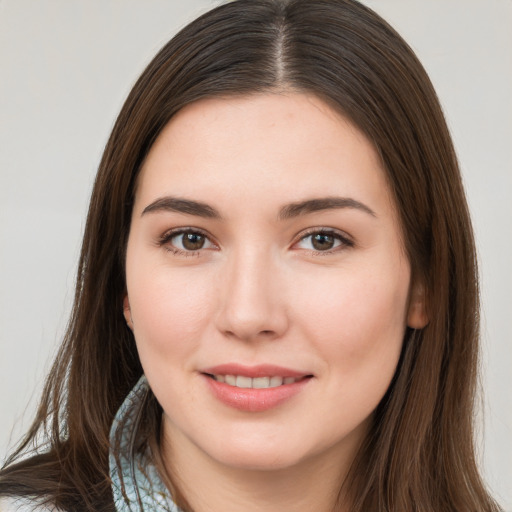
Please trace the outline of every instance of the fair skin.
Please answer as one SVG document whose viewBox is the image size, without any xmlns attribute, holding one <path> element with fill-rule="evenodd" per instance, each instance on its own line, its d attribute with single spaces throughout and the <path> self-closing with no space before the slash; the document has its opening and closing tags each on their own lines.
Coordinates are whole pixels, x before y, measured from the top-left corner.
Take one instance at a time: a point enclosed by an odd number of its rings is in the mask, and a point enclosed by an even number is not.
<svg viewBox="0 0 512 512">
<path fill-rule="evenodd" d="M 138 180 L 127 250 L 125 316 L 134 333 L 143 369 L 163 411 L 162 455 L 169 473 L 195 511 L 332 511 L 342 482 L 367 431 L 372 413 L 388 388 L 396 368 L 406 326 L 421 328 L 426 322 L 420 293 L 411 283 L 410 265 L 405 257 L 397 215 L 379 158 L 372 145 L 354 126 L 314 96 L 295 93 L 205 99 L 183 108 L 166 126 L 149 153 Z M 272 376 L 274 388 L 249 390 L 238 386 L 270 386 Z"/>
</svg>

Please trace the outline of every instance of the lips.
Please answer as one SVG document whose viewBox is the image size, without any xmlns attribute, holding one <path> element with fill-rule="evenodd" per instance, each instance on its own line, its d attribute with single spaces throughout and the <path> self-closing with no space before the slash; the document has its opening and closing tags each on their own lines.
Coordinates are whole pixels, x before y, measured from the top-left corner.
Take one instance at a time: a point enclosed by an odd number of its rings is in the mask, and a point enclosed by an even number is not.
<svg viewBox="0 0 512 512">
<path fill-rule="evenodd" d="M 286 368 L 272 365 L 245 366 L 236 364 L 224 364 L 200 371 L 206 380 L 210 390 L 217 399 L 229 406 L 247 412 L 261 412 L 278 406 L 290 399 L 300 392 L 311 379 L 312 375 Z"/>
</svg>

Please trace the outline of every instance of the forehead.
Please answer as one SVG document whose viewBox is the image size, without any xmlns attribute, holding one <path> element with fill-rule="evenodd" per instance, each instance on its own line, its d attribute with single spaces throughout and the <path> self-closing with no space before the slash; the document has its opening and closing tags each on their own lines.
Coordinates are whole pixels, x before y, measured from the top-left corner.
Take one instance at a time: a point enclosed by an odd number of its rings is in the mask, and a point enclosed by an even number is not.
<svg viewBox="0 0 512 512">
<path fill-rule="evenodd" d="M 300 201 L 307 197 L 341 195 L 372 202 L 378 207 L 391 206 L 386 177 L 376 150 L 368 140 L 354 125 L 315 96 L 295 93 L 291 94 L 261 94 L 244 97 L 212 98 L 190 104 L 177 113 L 166 126 L 149 152 L 138 179 L 137 203 L 146 202 L 167 194 L 211 202 L 216 201 L 226 208 L 237 205 L 258 208 L 275 202 L 275 208 L 285 202 Z"/>
</svg>

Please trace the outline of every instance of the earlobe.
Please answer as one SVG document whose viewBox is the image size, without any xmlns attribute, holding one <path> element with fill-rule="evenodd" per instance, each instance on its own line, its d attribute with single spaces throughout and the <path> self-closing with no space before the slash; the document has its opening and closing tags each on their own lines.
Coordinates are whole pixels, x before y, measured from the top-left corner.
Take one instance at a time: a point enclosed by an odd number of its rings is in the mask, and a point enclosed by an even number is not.
<svg viewBox="0 0 512 512">
<path fill-rule="evenodd" d="M 412 287 L 408 310 L 407 319 L 407 324 L 410 328 L 417 329 L 422 329 L 430 322 L 426 310 L 426 293 L 424 285 L 420 284 L 416 284 Z"/>
<path fill-rule="evenodd" d="M 123 314 L 127 324 L 129 328 L 133 331 L 133 321 L 132 319 L 131 310 L 128 297 L 126 294 L 123 300 Z"/>
</svg>

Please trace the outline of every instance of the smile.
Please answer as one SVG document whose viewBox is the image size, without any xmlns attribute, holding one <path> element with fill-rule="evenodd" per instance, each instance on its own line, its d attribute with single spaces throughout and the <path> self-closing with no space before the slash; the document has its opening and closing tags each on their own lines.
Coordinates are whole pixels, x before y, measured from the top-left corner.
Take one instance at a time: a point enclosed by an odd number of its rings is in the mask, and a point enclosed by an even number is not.
<svg viewBox="0 0 512 512">
<path fill-rule="evenodd" d="M 293 384 L 301 378 L 276 376 L 265 376 L 253 378 L 241 375 L 220 375 L 210 375 L 215 381 L 227 384 L 234 387 L 240 388 L 265 389 L 278 387 L 284 385 Z"/>
<path fill-rule="evenodd" d="M 200 372 L 205 380 L 207 387 L 216 399 L 228 406 L 246 412 L 261 412 L 269 410 L 284 404 L 303 391 L 314 378 L 312 374 L 273 365 L 248 366 L 237 364 L 225 364 L 206 369 Z"/>
</svg>

